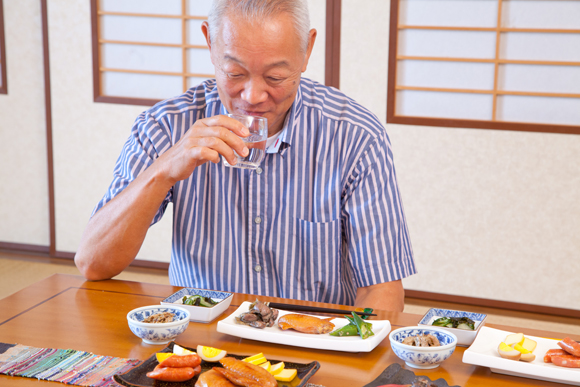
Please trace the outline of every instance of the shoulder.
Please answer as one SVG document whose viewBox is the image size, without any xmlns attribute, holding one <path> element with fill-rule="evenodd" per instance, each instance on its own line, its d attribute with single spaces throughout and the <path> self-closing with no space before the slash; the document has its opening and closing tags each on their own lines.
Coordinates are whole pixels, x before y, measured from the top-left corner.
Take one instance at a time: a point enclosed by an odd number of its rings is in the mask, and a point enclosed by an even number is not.
<svg viewBox="0 0 580 387">
<path fill-rule="evenodd" d="M 157 120 L 160 120 L 169 115 L 182 114 L 189 114 L 193 112 L 204 111 L 210 106 L 219 102 L 219 98 L 216 85 L 215 79 L 210 79 L 190 88 L 184 93 L 178 96 L 164 100 L 159 102 L 143 113 Z"/>
<path fill-rule="evenodd" d="M 386 131 L 383 125 L 376 115 L 366 108 L 336 88 L 323 85 L 319 83 L 306 78 L 302 78 L 301 83 L 302 102 L 305 108 L 309 110 L 317 111 L 318 114 L 326 119 L 334 121 L 338 125 L 348 125 L 354 130 L 361 131 L 360 135 L 365 134 L 374 137 L 381 137 L 386 136 Z"/>
</svg>

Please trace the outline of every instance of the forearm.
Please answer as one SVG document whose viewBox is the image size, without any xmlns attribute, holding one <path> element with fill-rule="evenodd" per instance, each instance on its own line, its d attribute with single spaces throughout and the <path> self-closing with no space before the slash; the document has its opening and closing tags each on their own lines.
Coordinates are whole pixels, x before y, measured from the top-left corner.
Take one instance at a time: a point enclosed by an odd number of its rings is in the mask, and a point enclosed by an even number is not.
<svg viewBox="0 0 580 387">
<path fill-rule="evenodd" d="M 370 286 L 358 288 L 355 304 L 356 307 L 378 309 L 390 311 L 402 312 L 404 308 L 404 290 L 401 280 L 398 280 Z"/>
<path fill-rule="evenodd" d="M 135 258 L 145 238 L 149 226 L 171 186 L 169 182 L 159 178 L 156 173 L 154 166 L 151 166 L 130 183 L 127 188 L 97 212 L 90 220 L 83 234 L 79 247 L 75 256 L 75 263 L 83 275 L 90 280 L 108 279 L 118 274 L 128 266 Z"/>
</svg>

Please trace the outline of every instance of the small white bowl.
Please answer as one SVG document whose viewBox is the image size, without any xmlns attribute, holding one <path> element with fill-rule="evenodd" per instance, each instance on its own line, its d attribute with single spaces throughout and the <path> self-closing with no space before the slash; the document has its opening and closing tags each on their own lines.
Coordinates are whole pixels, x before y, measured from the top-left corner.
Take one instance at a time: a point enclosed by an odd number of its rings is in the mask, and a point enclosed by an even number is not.
<svg viewBox="0 0 580 387">
<path fill-rule="evenodd" d="M 221 315 L 230 305 L 232 301 L 234 293 L 193 288 L 182 288 L 182 289 L 173 294 L 161 301 L 161 305 L 169 305 L 178 306 L 189 311 L 190 315 L 190 321 L 208 323 Z M 185 305 L 181 302 L 184 296 L 191 296 L 194 295 L 198 295 L 210 298 L 219 303 L 211 307 L 207 307 L 189 305 Z"/>
<path fill-rule="evenodd" d="M 190 313 L 186 310 L 180 307 L 174 306 L 164 306 L 154 305 L 137 308 L 131 311 L 127 314 L 127 318 L 129 327 L 134 334 L 148 344 L 167 344 L 186 330 L 190 321 Z M 153 314 L 168 312 L 175 314 L 174 321 L 167 323 L 146 323 L 142 321 Z"/>
<path fill-rule="evenodd" d="M 485 324 L 486 314 L 435 308 L 431 308 L 422 318 L 418 325 L 428 327 L 433 327 L 432 323 L 437 319 L 441 317 L 467 317 L 474 321 L 475 330 L 467 330 L 463 329 L 434 326 L 434 327 L 446 330 L 457 336 L 459 346 L 469 346 L 472 344 L 480 329 Z"/>
<path fill-rule="evenodd" d="M 457 344 L 457 337 L 452 333 L 437 327 L 429 327 L 414 326 L 396 329 L 390 332 L 389 338 L 393 352 L 410 367 L 422 369 L 430 369 L 438 367 L 442 362 L 451 356 L 455 349 Z M 431 334 L 437 337 L 441 345 L 437 347 L 419 347 L 403 344 L 402 341 L 409 336 L 423 335 L 424 334 Z"/>
</svg>

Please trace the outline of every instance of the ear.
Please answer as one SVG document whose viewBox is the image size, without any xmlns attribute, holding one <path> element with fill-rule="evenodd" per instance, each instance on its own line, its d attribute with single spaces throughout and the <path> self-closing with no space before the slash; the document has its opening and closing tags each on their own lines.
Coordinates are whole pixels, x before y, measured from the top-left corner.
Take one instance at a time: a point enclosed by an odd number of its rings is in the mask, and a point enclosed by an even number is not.
<svg viewBox="0 0 580 387">
<path fill-rule="evenodd" d="M 209 25 L 207 21 L 204 21 L 201 26 L 202 33 L 203 33 L 208 47 L 210 52 L 210 58 L 211 56 L 211 39 L 209 31 Z"/>
<path fill-rule="evenodd" d="M 317 33 L 316 29 L 311 29 L 309 33 L 309 37 L 308 46 L 306 52 L 306 54 L 304 64 L 302 68 L 302 72 L 306 71 L 310 56 L 316 39 Z"/>
</svg>

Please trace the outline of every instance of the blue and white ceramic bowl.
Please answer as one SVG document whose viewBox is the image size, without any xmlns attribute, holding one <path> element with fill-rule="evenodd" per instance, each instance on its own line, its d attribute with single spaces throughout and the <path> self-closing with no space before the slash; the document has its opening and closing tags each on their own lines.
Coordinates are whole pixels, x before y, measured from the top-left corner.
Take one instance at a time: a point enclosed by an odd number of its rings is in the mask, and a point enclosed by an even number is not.
<svg viewBox="0 0 580 387">
<path fill-rule="evenodd" d="M 458 342 L 457 346 L 471 346 L 481 327 L 485 324 L 486 314 L 463 311 L 445 309 L 435 308 L 431 308 L 423 317 L 419 323 L 418 326 L 427 326 L 431 327 L 433 322 L 440 317 L 467 317 L 474 321 L 475 330 L 468 330 L 456 328 L 437 327 L 446 330 L 457 336 Z"/>
<path fill-rule="evenodd" d="M 407 327 L 397 329 L 390 332 L 389 338 L 393 352 L 410 367 L 424 369 L 430 369 L 438 367 L 442 362 L 451 356 L 455 349 L 457 344 L 457 337 L 452 333 L 439 328 L 429 328 L 417 326 Z M 413 336 L 422 335 L 425 334 L 431 334 L 437 337 L 441 345 L 437 347 L 418 347 L 401 343 L 406 337 Z"/>
<path fill-rule="evenodd" d="M 186 310 L 180 307 L 174 306 L 164 306 L 155 305 L 137 308 L 131 311 L 127 314 L 128 325 L 131 331 L 144 342 L 148 344 L 166 344 L 175 339 L 180 334 L 184 332 L 188 326 L 190 317 L 190 313 Z M 155 313 L 169 312 L 175 315 L 174 320 L 168 323 L 146 323 L 142 321 Z"/>
<path fill-rule="evenodd" d="M 190 321 L 207 323 L 210 322 L 222 314 L 230 305 L 232 301 L 234 293 L 219 291 L 194 288 L 182 288 L 182 289 L 173 294 L 161 301 L 161 304 L 166 306 L 171 305 L 176 305 L 190 312 Z M 198 295 L 210 298 L 218 303 L 212 307 L 208 307 L 188 305 L 184 305 L 182 302 L 183 296 L 191 296 L 194 295 Z"/>
</svg>

